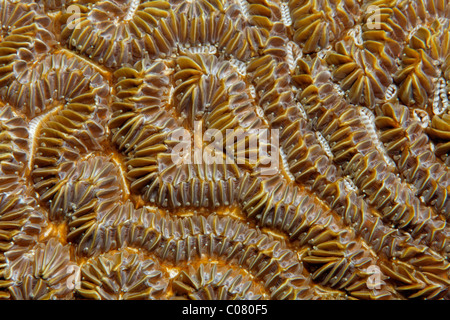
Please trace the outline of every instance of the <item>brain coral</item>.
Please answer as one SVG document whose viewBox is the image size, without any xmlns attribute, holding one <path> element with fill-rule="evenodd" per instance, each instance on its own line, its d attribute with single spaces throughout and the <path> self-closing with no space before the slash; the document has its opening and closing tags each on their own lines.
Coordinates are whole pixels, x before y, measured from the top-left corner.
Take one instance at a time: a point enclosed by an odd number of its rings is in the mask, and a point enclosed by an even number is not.
<svg viewBox="0 0 450 320">
<path fill-rule="evenodd" d="M 443 0 L 1 0 L 0 13 L 0 299 L 374 299 L 450 299 L 450 155 L 450 2 Z"/>
</svg>

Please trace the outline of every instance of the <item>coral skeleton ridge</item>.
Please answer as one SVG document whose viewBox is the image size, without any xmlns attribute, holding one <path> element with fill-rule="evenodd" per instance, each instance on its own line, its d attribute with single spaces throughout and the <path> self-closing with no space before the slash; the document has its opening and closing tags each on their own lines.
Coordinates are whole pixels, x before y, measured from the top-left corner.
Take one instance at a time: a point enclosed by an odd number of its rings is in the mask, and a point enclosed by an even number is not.
<svg viewBox="0 0 450 320">
<path fill-rule="evenodd" d="M 450 135 L 450 1 L 444 0 L 0 0 L 0 299 L 190 299 L 194 300 L 317 299 L 450 299 Z"/>
</svg>

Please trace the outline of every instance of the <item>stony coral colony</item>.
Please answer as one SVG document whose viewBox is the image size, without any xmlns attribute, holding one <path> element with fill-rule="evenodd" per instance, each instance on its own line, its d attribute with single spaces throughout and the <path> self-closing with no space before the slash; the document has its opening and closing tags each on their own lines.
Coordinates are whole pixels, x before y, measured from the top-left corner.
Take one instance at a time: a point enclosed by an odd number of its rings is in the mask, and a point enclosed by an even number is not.
<svg viewBox="0 0 450 320">
<path fill-rule="evenodd" d="M 450 227 L 449 173 L 450 161 L 450 3 L 446 0 L 148 0 L 0 0 L 0 66 L 0 299 L 450 299 Z M 181 130 L 193 131 L 197 121 L 206 129 L 240 129 L 252 136 L 260 129 L 278 129 L 279 135 L 279 165 L 276 173 L 264 174 L 267 154 L 259 154 L 256 162 L 213 164 L 173 164 L 170 157 L 177 143 L 172 137 Z M 244 156 L 253 151 L 244 146 Z"/>
</svg>

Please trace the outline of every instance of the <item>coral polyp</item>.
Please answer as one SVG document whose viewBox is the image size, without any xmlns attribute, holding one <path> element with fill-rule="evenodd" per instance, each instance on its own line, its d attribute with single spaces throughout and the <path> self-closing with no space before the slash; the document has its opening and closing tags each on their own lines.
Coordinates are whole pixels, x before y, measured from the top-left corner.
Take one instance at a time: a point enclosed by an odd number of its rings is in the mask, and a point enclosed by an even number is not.
<svg viewBox="0 0 450 320">
<path fill-rule="evenodd" d="M 101 0 L 25 0 L 1 0 L 0 5 L 0 299 L 193 300 L 294 300 L 363 299 L 367 300 L 450 299 L 450 211 L 450 5 L 447 0 Z"/>
</svg>

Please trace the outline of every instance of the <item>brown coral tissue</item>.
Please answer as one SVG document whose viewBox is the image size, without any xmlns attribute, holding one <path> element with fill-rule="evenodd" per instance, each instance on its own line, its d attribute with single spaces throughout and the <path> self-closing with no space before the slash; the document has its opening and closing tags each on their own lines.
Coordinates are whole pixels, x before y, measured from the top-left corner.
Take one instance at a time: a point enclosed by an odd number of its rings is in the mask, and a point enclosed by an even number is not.
<svg viewBox="0 0 450 320">
<path fill-rule="evenodd" d="M 178 300 L 368 300 L 450 299 L 450 116 L 450 0 L 0 0 L 0 299 L 115 300 L 127 299 Z"/>
</svg>

